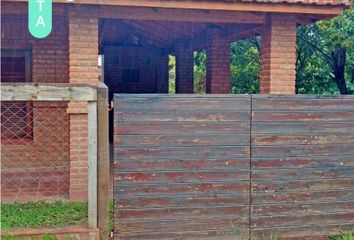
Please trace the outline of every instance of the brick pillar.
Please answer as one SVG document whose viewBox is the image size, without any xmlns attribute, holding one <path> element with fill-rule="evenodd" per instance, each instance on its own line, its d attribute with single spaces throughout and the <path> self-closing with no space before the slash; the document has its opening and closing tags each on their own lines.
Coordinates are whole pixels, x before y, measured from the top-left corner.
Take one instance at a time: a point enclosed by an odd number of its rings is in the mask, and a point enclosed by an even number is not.
<svg viewBox="0 0 354 240">
<path fill-rule="evenodd" d="M 99 80 L 99 76 L 97 64 L 98 62 L 98 18 L 85 17 L 75 10 L 69 12 L 69 77 L 70 83 L 76 84 L 80 83 L 89 84 L 97 84 Z M 87 200 L 88 194 L 88 151 L 87 102 L 70 102 L 68 108 L 68 112 L 70 116 L 70 186 L 69 195 L 71 201 L 83 201 Z"/>
<path fill-rule="evenodd" d="M 189 42 L 187 41 L 185 42 L 178 42 L 176 45 L 176 93 L 193 93 L 194 87 L 194 55 L 193 50 Z"/>
<path fill-rule="evenodd" d="M 164 53 L 165 54 L 162 54 L 158 60 L 158 65 L 157 74 L 158 76 L 157 81 L 156 92 L 159 93 L 168 93 L 169 89 L 169 70 L 168 66 L 169 62 L 169 55 Z"/>
<path fill-rule="evenodd" d="M 230 93 L 230 42 L 227 40 L 222 38 L 222 33 L 216 28 L 209 28 L 207 34 L 207 46 L 206 50 L 207 56 L 206 71 L 206 93 L 226 94 Z"/>
<path fill-rule="evenodd" d="M 296 22 L 292 15 L 273 14 L 269 17 L 261 34 L 261 50 L 260 57 L 261 61 L 260 82 L 260 93 L 267 94 L 265 93 L 278 94 L 294 94 L 295 90 L 296 72 L 295 68 L 296 58 Z"/>
</svg>

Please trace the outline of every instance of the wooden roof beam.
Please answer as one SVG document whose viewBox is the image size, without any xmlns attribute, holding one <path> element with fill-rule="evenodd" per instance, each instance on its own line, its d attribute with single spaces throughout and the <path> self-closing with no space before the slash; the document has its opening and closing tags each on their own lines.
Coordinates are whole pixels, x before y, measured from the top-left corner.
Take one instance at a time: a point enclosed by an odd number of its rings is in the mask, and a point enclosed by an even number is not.
<svg viewBox="0 0 354 240">
<path fill-rule="evenodd" d="M 166 21 L 193 22 L 202 22 L 225 23 L 264 23 L 266 14 L 261 13 L 255 14 L 252 12 L 222 11 L 206 10 L 177 9 L 172 9 L 144 7 L 116 7 L 100 6 L 98 16 L 106 18 L 116 18 L 121 19 L 142 20 Z"/>
</svg>

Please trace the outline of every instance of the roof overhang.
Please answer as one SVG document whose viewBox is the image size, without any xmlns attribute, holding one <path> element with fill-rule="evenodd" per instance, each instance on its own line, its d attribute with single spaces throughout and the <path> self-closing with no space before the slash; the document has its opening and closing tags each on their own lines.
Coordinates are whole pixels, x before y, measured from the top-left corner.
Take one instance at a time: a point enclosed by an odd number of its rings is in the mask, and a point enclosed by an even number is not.
<svg viewBox="0 0 354 240">
<path fill-rule="evenodd" d="M 132 7 L 168 8 L 173 9 L 183 9 L 206 10 L 240 11 L 264 12 L 273 13 L 298 13 L 302 14 L 333 15 L 333 16 L 341 14 L 343 10 L 348 6 L 344 4 L 339 5 L 331 4 L 314 4 L 292 3 L 249 2 L 221 1 L 191 0 L 53 0 L 53 3 L 81 4 L 90 5 L 108 5 Z M 29 0 L 1 0 L 1 2 L 26 2 Z"/>
</svg>

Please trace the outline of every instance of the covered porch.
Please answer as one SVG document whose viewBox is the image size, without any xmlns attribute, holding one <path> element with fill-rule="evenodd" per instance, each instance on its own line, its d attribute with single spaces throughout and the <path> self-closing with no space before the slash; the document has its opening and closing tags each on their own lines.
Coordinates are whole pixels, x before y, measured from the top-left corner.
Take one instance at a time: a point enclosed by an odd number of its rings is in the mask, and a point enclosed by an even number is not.
<svg viewBox="0 0 354 240">
<path fill-rule="evenodd" d="M 44 39 L 34 39 L 27 30 L 27 6 L 25 2 L 2 1 L 2 8 L 2 63 L 5 67 L 2 73 L 1 82 L 63 83 L 96 85 L 103 81 L 109 88 L 109 101 L 115 93 L 168 93 L 169 81 L 168 70 L 168 61 L 170 54 L 176 57 L 175 93 L 193 93 L 194 71 L 194 51 L 206 50 L 206 93 L 223 94 L 230 93 L 230 42 L 257 35 L 261 37 L 260 65 L 260 93 L 283 94 L 295 94 L 296 26 L 316 20 L 330 17 L 340 13 L 343 9 L 343 5 L 330 5 L 322 6 L 312 5 L 248 3 L 240 4 L 208 1 L 197 3 L 178 1 L 170 1 L 163 3 L 156 1 L 134 4 L 129 1 L 112 1 L 102 2 L 99 6 L 95 1 L 87 0 L 78 4 L 69 4 L 65 1 L 56 1 L 53 6 L 53 29 L 51 35 Z M 68 132 L 67 136 L 69 144 L 62 155 L 65 159 L 58 160 L 66 170 L 57 174 L 64 177 L 64 184 L 55 183 L 63 194 L 56 194 L 54 198 L 65 196 L 73 200 L 84 200 L 87 195 L 87 152 L 73 150 L 77 148 L 84 149 L 87 144 L 84 133 L 77 139 L 77 127 L 87 119 L 87 105 L 70 102 L 66 105 L 53 107 L 47 111 L 61 111 Z M 23 179 L 15 174 L 19 173 L 18 165 L 8 162 L 5 153 L 2 173 L 11 172 L 2 176 L 4 184 Z M 11 148 L 11 158 L 15 158 L 20 162 L 26 160 L 12 149 L 24 147 L 2 137 L 11 144 L 2 145 L 3 152 Z M 25 112 L 25 115 L 33 120 L 25 123 L 26 129 L 33 128 L 35 117 Z M 24 168 L 24 179 L 31 175 Z M 45 107 L 33 105 L 31 111 Z M 38 198 L 25 195 L 27 199 Z M 111 114 L 111 127 L 114 118 Z M 84 132 L 88 130 L 79 128 Z"/>
</svg>

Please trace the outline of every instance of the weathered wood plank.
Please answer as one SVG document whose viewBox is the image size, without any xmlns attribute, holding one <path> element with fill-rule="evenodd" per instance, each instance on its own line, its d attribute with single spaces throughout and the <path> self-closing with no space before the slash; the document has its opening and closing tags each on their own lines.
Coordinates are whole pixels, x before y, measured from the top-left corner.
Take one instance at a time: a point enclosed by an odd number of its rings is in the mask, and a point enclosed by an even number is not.
<svg viewBox="0 0 354 240">
<path fill-rule="evenodd" d="M 251 223 L 251 227 L 256 227 L 261 226 L 264 228 L 272 228 L 290 226 L 301 226 L 321 224 L 325 225 L 326 224 L 336 224 L 341 223 L 346 224 L 350 223 L 354 224 L 354 211 L 350 211 L 342 213 L 340 212 L 333 213 L 323 212 L 315 214 L 284 215 L 282 216 L 265 216 L 261 217 L 253 218 Z"/>
<path fill-rule="evenodd" d="M 301 111 L 291 112 L 261 112 L 259 111 L 253 112 L 253 121 L 279 121 L 284 122 L 315 121 L 320 121 L 324 122 L 331 121 L 341 121 L 352 122 L 354 118 L 354 109 L 348 110 L 339 110 L 331 112 L 320 112 L 322 111 L 315 112 L 311 111 L 307 111 L 299 112 Z"/>
<path fill-rule="evenodd" d="M 139 122 L 147 122 L 145 123 L 154 122 L 167 122 L 171 121 L 178 122 L 197 122 L 202 123 L 213 122 L 248 121 L 249 119 L 249 112 L 223 112 L 221 108 L 220 110 L 216 111 L 172 111 L 148 111 L 150 112 L 128 110 L 124 112 L 116 111 L 114 116 L 115 118 L 116 124 L 130 122 L 130 121 Z"/>
<path fill-rule="evenodd" d="M 327 133 L 331 135 L 336 134 L 354 134 L 354 121 L 344 121 L 338 120 L 337 122 L 325 121 L 321 121 L 291 122 L 291 125 L 287 122 L 265 122 L 261 121 L 257 122 L 252 122 L 252 129 L 255 134 L 290 134 L 288 133 L 295 134 L 305 134 L 312 133 L 323 134 Z"/>
<path fill-rule="evenodd" d="M 125 234 L 130 233 L 128 234 L 141 233 L 147 234 L 155 232 L 161 232 L 162 229 L 165 232 L 169 232 L 178 230 L 182 232 L 185 231 L 205 231 L 207 232 L 211 230 L 227 230 L 231 231 L 237 229 L 247 229 L 248 225 L 248 217 L 242 218 L 229 219 L 215 218 L 209 219 L 201 218 L 197 221 L 192 219 L 187 219 L 164 221 L 154 221 L 138 222 L 136 221 L 128 223 L 120 221 L 119 220 L 117 225 L 120 230 L 120 233 Z"/>
<path fill-rule="evenodd" d="M 343 155 L 338 154 L 338 155 L 313 156 L 297 156 L 291 157 L 285 156 L 265 158 L 252 158 L 252 166 L 256 169 L 285 169 L 292 168 L 290 169 L 303 168 L 329 168 L 334 167 L 332 168 L 343 167 L 354 167 L 354 155 Z"/>
<path fill-rule="evenodd" d="M 240 193 L 244 193 L 247 197 L 249 190 L 249 180 L 244 180 L 242 181 L 237 181 L 224 183 L 222 182 L 212 183 L 214 182 L 188 183 L 170 183 L 165 185 L 159 184 L 135 184 L 123 185 L 118 181 L 114 181 L 114 190 L 116 195 L 129 196 L 163 196 L 167 195 L 170 196 L 171 194 L 176 195 L 176 194 L 187 195 L 185 194 L 201 196 L 204 194 L 219 194 Z"/>
<path fill-rule="evenodd" d="M 304 203 L 310 204 L 310 203 L 333 202 L 343 202 L 352 201 L 354 198 L 354 188 L 349 188 L 342 190 L 331 190 L 333 189 L 326 190 L 302 192 L 293 191 L 279 192 L 275 195 L 274 192 L 253 192 L 252 195 L 253 196 L 252 200 L 254 205 L 259 205 L 264 206 L 268 204 L 277 204 L 281 205 L 282 203 L 286 203 L 293 204 L 295 201 L 299 203 Z"/>
<path fill-rule="evenodd" d="M 167 169 L 170 171 L 197 171 L 222 170 L 232 170 L 232 169 L 240 171 L 245 170 L 249 170 L 249 158 L 240 158 L 238 159 L 227 160 L 221 159 L 209 159 L 191 160 L 185 159 L 187 160 L 154 159 L 134 161 L 126 160 L 122 159 L 117 163 L 114 164 L 118 165 L 114 168 L 120 171 L 141 172 L 157 172 L 162 171 Z"/>
<path fill-rule="evenodd" d="M 231 235 L 248 237 L 249 211 L 249 164 L 250 96 L 190 96 L 146 95 L 142 96 L 122 95 L 116 98 L 115 115 L 115 148 L 114 193 L 116 201 L 115 210 L 115 225 L 119 238 L 166 239 L 167 236 L 182 236 L 186 238 L 201 237 L 205 239 L 210 233 L 223 239 Z"/>
<path fill-rule="evenodd" d="M 249 231 L 248 229 L 244 229 L 240 230 L 232 229 L 234 230 L 216 230 L 202 231 L 180 231 L 176 230 L 172 232 L 160 232 L 156 231 L 147 235 L 146 233 L 130 235 L 120 234 L 114 234 L 115 238 L 124 239 L 131 239 L 144 240 L 167 239 L 184 239 L 187 235 L 189 239 L 198 240 L 220 240 L 221 237 L 224 240 L 235 240 L 235 237 L 242 239 L 248 239 L 248 235 Z"/>
<path fill-rule="evenodd" d="M 319 214 L 338 213 L 336 212 L 345 213 L 349 212 L 353 213 L 354 205 L 354 201 L 350 201 L 346 202 L 328 202 L 324 203 L 320 202 L 316 203 L 291 203 L 271 205 L 252 205 L 252 211 L 253 217 L 264 216 L 271 216 L 273 217 L 281 215 L 294 215 L 305 214 L 303 215 L 312 214 Z"/>
<path fill-rule="evenodd" d="M 317 133 L 313 132 L 305 135 L 298 134 L 294 135 L 291 133 L 288 135 L 273 134 L 261 135 L 256 135 L 252 136 L 252 145 L 287 145 L 292 144 L 297 145 L 302 144 L 306 145 L 325 144 L 350 144 L 354 145 L 354 134 L 350 133 L 337 134 L 333 134 Z"/>
<path fill-rule="evenodd" d="M 155 147 L 159 146 L 163 147 L 174 146 L 184 147 L 192 146 L 196 147 L 201 146 L 230 146 L 249 145 L 250 138 L 248 134 L 203 134 L 175 135 L 170 135 L 166 136 L 165 134 L 145 135 L 142 134 L 138 136 L 134 135 L 121 135 L 116 137 L 114 142 L 115 146 L 121 145 L 127 147 L 141 146 L 142 147 Z M 353 144 L 354 142 L 354 136 L 353 138 Z"/>
<path fill-rule="evenodd" d="M 135 98 L 130 96 L 127 97 L 117 98 L 115 104 L 121 111 L 132 110 L 142 110 L 147 112 L 159 110 L 160 111 L 179 110 L 188 111 L 205 111 L 218 110 L 222 109 L 224 111 L 249 111 L 250 102 L 250 98 L 213 98 L 208 96 L 200 97 L 197 102 L 195 97 L 173 97 L 175 96 L 167 97 L 158 97 L 149 95 L 145 97 L 140 96 Z"/>
<path fill-rule="evenodd" d="M 249 209 L 248 205 L 239 205 L 237 206 L 233 206 L 193 207 L 174 207 L 164 208 L 162 207 L 158 208 L 136 209 L 121 209 L 118 205 L 116 208 L 116 213 L 115 217 L 122 222 L 147 221 L 165 221 L 173 220 L 177 221 L 185 219 L 189 219 L 193 222 L 193 219 L 199 220 L 201 216 L 205 219 L 216 219 L 221 217 L 227 219 L 232 219 L 236 216 L 242 216 L 247 217 L 248 215 Z"/>
<path fill-rule="evenodd" d="M 338 109 L 345 110 L 353 110 L 354 97 L 340 98 L 335 97 L 331 98 L 298 98 L 294 97 L 290 98 L 281 98 L 277 97 L 273 98 L 257 98 L 257 96 L 253 98 L 252 109 L 255 111 L 265 111 L 269 110 L 274 111 L 283 111 L 287 112 L 292 111 L 309 111 L 313 112 L 322 111 L 337 111 Z"/>
<path fill-rule="evenodd" d="M 281 181 L 302 180 L 307 180 L 330 179 L 335 179 L 352 178 L 354 175 L 354 167 L 342 167 L 338 168 L 330 167 L 331 168 L 326 167 L 326 168 L 322 167 L 317 169 L 301 169 L 299 172 L 299 169 L 275 169 L 257 170 L 253 170 L 252 175 L 252 179 L 263 180 L 274 180 Z"/>
<path fill-rule="evenodd" d="M 225 206 L 240 205 L 244 204 L 248 201 L 248 197 L 244 194 L 240 193 L 234 193 L 232 194 L 214 194 L 192 195 L 184 195 L 160 196 L 162 195 L 154 196 L 147 196 L 125 197 L 120 197 L 117 201 L 117 205 L 124 209 L 155 208 L 159 208 L 164 207 L 168 208 L 177 207 L 182 207 L 189 206 L 190 208 L 207 206 L 211 207 L 216 206 Z"/>
<path fill-rule="evenodd" d="M 135 184 L 146 183 L 159 183 L 168 184 L 169 182 L 176 183 L 174 182 L 183 183 L 191 183 L 207 181 L 218 182 L 218 181 L 225 182 L 234 182 L 235 180 L 239 180 L 248 179 L 249 175 L 249 170 L 243 171 L 227 170 L 229 171 L 200 172 L 202 171 L 194 172 L 195 171 L 178 172 L 159 172 L 151 173 L 133 172 L 129 173 L 116 171 L 114 173 L 118 175 L 114 180 L 117 181 L 121 184 L 131 183 Z"/>
<path fill-rule="evenodd" d="M 284 237 L 321 235 L 332 234 L 334 230 L 344 230 L 354 226 L 354 157 L 353 147 L 354 143 L 354 96 L 335 96 L 331 97 L 315 96 L 253 96 L 252 104 L 252 174 L 251 234 L 255 239 L 266 236 L 279 236 Z"/>
<path fill-rule="evenodd" d="M 313 226 L 323 234 L 327 225 L 329 230 L 344 229 L 354 225 L 354 176 L 354 120 L 354 96 L 336 96 L 332 97 L 314 96 L 245 96 L 234 98 L 239 103 L 232 105 L 233 100 L 230 96 L 214 99 L 201 96 L 178 96 L 176 100 L 167 96 L 147 96 L 130 98 L 126 94 L 122 100 L 122 108 L 116 111 L 115 132 L 116 137 L 114 182 L 117 199 L 116 210 L 116 226 L 123 230 L 118 236 L 125 238 L 155 239 L 176 236 L 191 237 L 196 230 L 196 240 L 206 232 L 213 231 L 217 234 L 222 234 L 217 239 L 227 238 L 232 231 L 237 232 L 236 236 L 245 230 L 258 237 L 262 234 L 278 232 L 283 236 L 305 236 L 298 230 L 304 226 Z M 245 223 L 233 222 L 235 226 L 228 228 L 228 222 L 234 218 L 244 219 Z M 239 100 L 243 97 L 252 99 L 252 104 L 247 111 L 247 101 Z M 306 235 L 315 235 L 312 228 L 305 228 Z M 186 221 L 193 221 L 193 228 L 189 225 Z M 160 232 L 161 226 L 166 232 Z M 171 224 L 178 219 L 177 223 Z"/>
<path fill-rule="evenodd" d="M 136 122 L 130 121 L 129 123 L 125 122 L 117 123 L 114 131 L 115 135 L 137 135 L 146 134 L 155 135 L 159 134 L 170 135 L 177 135 L 202 134 L 244 134 L 249 133 L 249 126 L 248 122 L 196 122 L 178 122 L 178 124 L 175 122 Z M 353 130 L 354 128 L 354 122 L 353 124 Z"/>
<path fill-rule="evenodd" d="M 339 143 L 335 145 L 333 144 L 329 145 L 320 144 L 322 145 L 283 145 L 261 146 L 252 146 L 252 155 L 254 158 L 269 157 L 280 157 L 287 156 L 291 157 L 300 156 L 312 156 L 335 155 L 340 155 L 338 154 L 347 155 L 354 155 L 354 149 L 352 144 L 341 144 Z"/>
<path fill-rule="evenodd" d="M 249 154 L 249 148 L 246 146 L 243 147 L 239 146 L 212 146 L 208 147 L 157 147 L 155 148 L 151 147 L 147 148 L 141 147 L 130 148 L 126 147 L 116 148 L 114 150 L 115 157 L 122 159 L 142 160 L 143 159 L 155 159 L 159 158 L 166 159 L 183 160 L 216 159 L 234 159 L 247 157 Z"/>
<path fill-rule="evenodd" d="M 97 100 L 97 93 L 96 86 L 87 85 L 85 84 L 45 83 L 1 83 L 1 101 L 93 101 Z"/>
<path fill-rule="evenodd" d="M 88 105 L 88 164 L 88 224 L 90 228 L 97 229 L 97 206 L 98 208 L 97 201 L 97 164 L 97 102 L 89 102 Z"/>
<path fill-rule="evenodd" d="M 354 228 L 354 223 L 344 223 L 340 223 L 326 224 L 312 224 L 304 225 L 288 226 L 273 228 L 252 228 L 252 238 L 255 239 L 268 239 L 273 236 L 274 237 L 280 236 L 287 237 L 311 236 L 330 235 L 339 234 L 343 234 L 343 232 L 350 231 Z"/>
<path fill-rule="evenodd" d="M 338 190 L 349 189 L 353 187 L 354 182 L 354 178 L 346 179 L 326 179 L 313 181 L 312 179 L 307 181 L 303 180 L 274 181 L 258 180 L 253 178 L 252 183 L 252 192 L 272 192 L 275 194 L 279 192 L 294 191 L 319 191 L 334 190 Z"/>
</svg>

